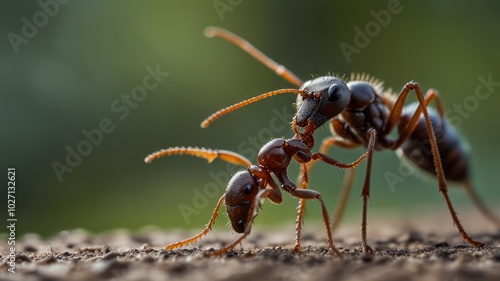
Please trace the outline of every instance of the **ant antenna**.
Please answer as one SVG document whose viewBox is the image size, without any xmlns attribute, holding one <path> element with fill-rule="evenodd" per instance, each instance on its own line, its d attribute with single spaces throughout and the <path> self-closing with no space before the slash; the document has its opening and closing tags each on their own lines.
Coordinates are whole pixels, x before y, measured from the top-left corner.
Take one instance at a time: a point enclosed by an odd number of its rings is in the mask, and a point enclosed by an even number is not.
<svg viewBox="0 0 500 281">
<path fill-rule="evenodd" d="M 235 45 L 246 52 L 266 66 L 273 71 L 279 76 L 298 87 L 300 87 L 304 82 L 300 79 L 293 73 L 284 66 L 279 64 L 264 54 L 251 44 L 247 41 L 240 37 L 224 29 L 210 26 L 205 28 L 204 33 L 205 36 L 210 38 L 214 37 L 218 37 L 227 41 Z"/>
<path fill-rule="evenodd" d="M 153 153 L 147 156 L 144 160 L 146 163 L 150 163 L 154 160 L 161 157 L 171 155 L 189 155 L 202 158 L 207 159 L 209 163 L 213 162 L 217 158 L 221 159 L 232 164 L 241 165 L 247 167 L 252 165 L 248 159 L 241 155 L 231 151 L 225 150 L 215 150 L 203 148 L 194 147 L 172 147 L 174 148 L 163 149 Z"/>
<path fill-rule="evenodd" d="M 222 116 L 235 110 L 263 99 L 276 95 L 280 94 L 291 93 L 298 94 L 306 98 L 305 94 L 306 95 L 305 91 L 296 89 L 281 89 L 279 90 L 271 91 L 251 98 L 238 103 L 220 110 L 214 113 L 204 120 L 202 121 L 201 125 L 202 129 L 207 127 L 214 121 Z"/>
</svg>

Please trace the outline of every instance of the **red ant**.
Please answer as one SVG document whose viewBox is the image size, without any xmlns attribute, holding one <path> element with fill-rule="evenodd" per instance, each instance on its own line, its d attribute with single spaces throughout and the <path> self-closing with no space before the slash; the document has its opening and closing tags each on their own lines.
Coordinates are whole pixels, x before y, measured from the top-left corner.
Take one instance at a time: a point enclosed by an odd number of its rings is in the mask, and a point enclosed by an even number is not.
<svg viewBox="0 0 500 281">
<path fill-rule="evenodd" d="M 368 154 L 363 154 L 359 159 L 350 164 L 345 164 L 321 153 L 312 154 L 309 148 L 300 139 L 292 139 L 286 140 L 281 138 L 272 140 L 262 147 L 258 154 L 258 165 L 252 165 L 248 159 L 241 155 L 234 152 L 223 150 L 211 150 L 203 148 L 179 147 L 170 148 L 153 153 L 145 158 L 145 162 L 148 163 L 157 158 L 168 155 L 183 154 L 204 158 L 211 162 L 218 158 L 233 164 L 247 166 L 246 170 L 240 171 L 233 175 L 228 184 L 225 194 L 221 196 L 210 220 L 203 231 L 194 237 L 166 246 L 168 250 L 175 249 L 196 242 L 209 232 L 218 215 L 219 209 L 224 202 L 233 229 L 238 233 L 244 234 L 232 243 L 214 253 L 214 255 L 221 255 L 232 249 L 246 237 L 250 234 L 252 223 L 257 215 L 261 200 L 266 198 L 278 205 L 282 202 L 282 194 L 272 177 L 271 172 L 275 175 L 284 191 L 288 192 L 291 196 L 305 200 L 317 199 L 321 205 L 323 219 L 326 229 L 329 247 L 338 256 L 342 256 L 333 243 L 328 212 L 320 194 L 312 190 L 298 188 L 288 177 L 287 169 L 290 164 L 292 157 L 299 163 L 306 163 L 314 159 L 320 159 L 334 166 L 342 168 L 355 168 Z M 300 233 L 300 226 L 296 231 Z"/>
<path fill-rule="evenodd" d="M 429 89 L 424 96 L 418 83 L 412 81 L 406 84 L 397 96 L 390 90 L 383 90 L 383 83 L 366 75 L 353 76 L 346 82 L 337 77 L 331 76 L 320 77 L 304 82 L 283 66 L 276 63 L 239 36 L 220 28 L 207 27 L 204 34 L 208 37 L 219 37 L 234 44 L 264 64 L 278 75 L 298 87 L 299 89 L 285 89 L 263 94 L 218 111 L 203 121 L 201 125 L 204 128 L 221 116 L 244 106 L 275 94 L 290 93 L 297 94 L 297 111 L 292 122 L 295 138 L 301 139 L 311 150 L 314 144 L 313 132 L 328 121 L 332 135 L 323 140 L 320 150 L 321 155 L 325 155 L 330 147 L 334 145 L 344 148 L 352 149 L 361 146 L 367 146 L 367 169 L 362 192 L 363 204 L 361 238 L 363 252 L 374 253 L 367 241 L 367 204 L 370 193 L 370 181 L 373 150 L 398 150 L 398 155 L 405 158 L 416 167 L 437 177 L 439 190 L 448 206 L 452 219 L 463 239 L 474 247 L 484 247 L 484 243 L 472 239 L 465 231 L 457 216 L 448 194 L 446 180 L 462 183 L 475 204 L 488 219 L 500 226 L 500 222 L 487 208 L 476 193 L 471 183 L 467 155 L 459 137 L 449 125 L 444 117 L 445 111 L 437 90 Z M 342 195 L 332 226 L 336 226 L 341 216 L 350 187 L 352 173 L 347 173 Z M 311 161 L 308 165 L 302 165 L 301 180 L 302 187 L 307 188 L 307 173 L 313 165 Z M 404 106 L 407 96 L 413 89 L 419 102 Z M 395 139 L 388 137 L 397 124 L 399 136 Z M 305 207 L 305 201 L 301 200 L 299 207 L 299 219 Z M 427 107 L 433 100 L 437 105 L 437 112 Z M 374 146 L 367 145 L 375 142 Z"/>
</svg>

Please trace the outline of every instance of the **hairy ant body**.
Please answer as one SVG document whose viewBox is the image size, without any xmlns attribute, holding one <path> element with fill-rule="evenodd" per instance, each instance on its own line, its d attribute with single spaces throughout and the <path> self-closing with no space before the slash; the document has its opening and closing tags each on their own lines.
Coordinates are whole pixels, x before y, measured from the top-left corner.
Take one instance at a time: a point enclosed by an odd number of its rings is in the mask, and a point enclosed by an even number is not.
<svg viewBox="0 0 500 281">
<path fill-rule="evenodd" d="M 353 76 L 349 81 L 344 81 L 340 78 L 332 76 L 319 77 L 304 83 L 290 71 L 273 61 L 242 38 L 223 29 L 208 26 L 205 31 L 206 37 L 220 37 L 234 44 L 267 66 L 281 77 L 300 88 L 296 89 L 284 89 L 263 94 L 218 111 L 203 121 L 201 125 L 204 128 L 221 116 L 249 104 L 276 94 L 289 93 L 297 94 L 297 111 L 292 122 L 295 138 L 300 139 L 311 149 L 314 144 L 313 131 L 329 121 L 332 135 L 323 140 L 319 152 L 324 156 L 332 145 L 350 149 L 362 146 L 367 147 L 367 167 L 362 193 L 363 205 L 361 235 L 363 252 L 374 253 L 367 241 L 367 204 L 370 193 L 370 181 L 373 151 L 378 150 L 397 150 L 399 156 L 405 158 L 416 167 L 437 177 L 439 191 L 443 196 L 455 225 L 464 240 L 475 247 L 484 247 L 484 243 L 472 239 L 465 231 L 457 216 L 448 194 L 446 180 L 462 183 L 475 204 L 487 218 L 499 226 L 499 221 L 489 210 L 479 198 L 471 184 L 467 155 L 460 139 L 444 118 L 444 107 L 437 91 L 431 88 L 424 96 L 419 85 L 413 81 L 406 84 L 398 95 L 383 89 L 382 82 L 364 75 Z M 336 226 L 341 216 L 352 180 L 352 173 L 347 173 L 342 195 L 332 226 Z M 302 166 L 301 175 L 302 187 L 307 188 L 307 174 L 314 162 Z M 418 102 L 408 105 L 404 104 L 410 91 L 415 91 Z M 398 126 L 398 136 L 395 140 L 388 135 Z M 305 201 L 301 200 L 299 207 L 299 219 L 305 207 Z M 437 105 L 437 112 L 427 107 L 433 100 Z"/>
<path fill-rule="evenodd" d="M 334 247 L 330 226 L 329 214 L 320 194 L 312 190 L 298 188 L 288 177 L 287 170 L 292 158 L 301 163 L 307 163 L 314 159 L 321 159 L 330 164 L 342 168 L 354 168 L 366 157 L 366 153 L 353 163 L 349 164 L 342 163 L 326 155 L 319 153 L 312 154 L 309 148 L 300 139 L 292 139 L 286 140 L 281 138 L 272 140 L 262 147 L 258 154 L 258 165 L 252 165 L 250 161 L 243 156 L 234 152 L 223 150 L 211 150 L 202 148 L 180 147 L 170 148 L 153 153 L 145 158 L 146 163 L 163 156 L 178 154 L 185 154 L 204 158 L 211 162 L 218 158 L 233 164 L 247 166 L 246 170 L 238 171 L 229 182 L 225 194 L 221 196 L 210 220 L 203 231 L 194 237 L 166 246 L 166 249 L 175 249 L 196 242 L 209 232 L 218 215 L 219 209 L 224 202 L 233 229 L 238 233 L 244 233 L 241 237 L 227 246 L 215 252 L 214 255 L 221 255 L 232 249 L 246 237 L 250 234 L 252 223 L 257 215 L 261 200 L 266 198 L 278 205 L 282 202 L 282 194 L 271 175 L 272 172 L 276 177 L 282 188 L 292 196 L 304 200 L 317 199 L 320 203 L 330 249 L 338 256 L 342 254 Z M 301 232 L 300 227 L 296 230 Z"/>
</svg>

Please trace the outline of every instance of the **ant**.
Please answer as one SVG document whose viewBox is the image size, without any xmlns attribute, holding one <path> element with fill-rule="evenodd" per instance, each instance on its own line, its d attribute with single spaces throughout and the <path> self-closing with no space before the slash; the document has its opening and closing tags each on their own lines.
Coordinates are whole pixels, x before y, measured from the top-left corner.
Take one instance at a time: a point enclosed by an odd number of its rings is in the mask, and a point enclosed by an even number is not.
<svg viewBox="0 0 500 281">
<path fill-rule="evenodd" d="M 398 95 L 390 90 L 384 90 L 382 82 L 367 75 L 352 75 L 350 80 L 344 81 L 336 76 L 323 76 L 304 82 L 289 70 L 269 58 L 244 39 L 224 29 L 213 27 L 207 27 L 204 34 L 208 37 L 219 37 L 236 45 L 268 67 L 278 75 L 299 88 L 274 91 L 257 96 L 218 111 L 203 121 L 200 127 L 205 128 L 221 116 L 247 105 L 276 94 L 292 93 L 297 95 L 297 111 L 292 121 L 292 127 L 296 139 L 300 139 L 311 149 L 314 145 L 313 132 L 328 121 L 332 136 L 325 138 L 322 143 L 319 152 L 325 156 L 331 146 L 338 146 L 342 148 L 351 149 L 361 146 L 367 147 L 367 165 L 364 183 L 361 194 L 363 202 L 361 232 L 361 242 L 364 253 L 373 253 L 373 249 L 367 243 L 367 204 L 370 194 L 370 182 L 373 152 L 377 150 L 396 150 L 398 155 L 420 170 L 434 175 L 438 180 L 438 189 L 444 198 L 454 223 L 463 239 L 474 247 L 485 247 L 484 243 L 472 239 L 464 229 L 449 198 L 446 180 L 463 184 L 472 200 L 487 219 L 500 226 L 500 222 L 485 205 L 475 191 L 470 180 L 469 160 L 462 140 L 446 121 L 444 106 L 436 89 L 429 89 L 424 96 L 419 84 L 413 81 L 406 83 Z M 348 172 L 345 177 L 344 184 L 337 208 L 332 227 L 337 225 L 343 211 L 352 182 L 353 172 Z M 307 175 L 314 162 L 310 162 L 301 166 L 301 187 L 307 188 Z M 418 102 L 404 106 L 405 102 L 411 90 L 415 92 Z M 299 207 L 299 219 L 305 208 L 305 201 L 301 199 Z M 398 126 L 398 136 L 395 140 L 388 135 Z M 437 112 L 428 106 L 433 100 L 437 106 Z"/>
<path fill-rule="evenodd" d="M 234 174 L 228 184 L 225 194 L 220 197 L 209 222 L 203 231 L 195 236 L 166 246 L 167 250 L 175 249 L 196 242 L 209 232 L 217 217 L 220 207 L 224 201 L 233 231 L 244 234 L 228 246 L 216 251 L 213 255 L 221 255 L 232 249 L 250 234 L 252 224 L 257 215 L 262 199 L 266 198 L 276 204 L 281 204 L 283 195 L 272 177 L 271 172 L 275 175 L 283 190 L 292 196 L 304 200 L 315 199 L 319 201 L 326 230 L 329 248 L 340 258 L 342 253 L 334 246 L 333 242 L 328 211 L 320 194 L 314 190 L 298 188 L 289 178 L 287 174 L 287 169 L 293 157 L 298 163 L 307 163 L 314 159 L 321 159 L 327 163 L 340 168 L 353 168 L 360 164 L 366 157 L 366 153 L 352 163 L 348 164 L 342 163 L 322 153 L 312 153 L 305 143 L 298 139 L 288 139 L 278 138 L 270 141 L 262 147 L 258 154 L 258 165 L 252 165 L 248 159 L 237 153 L 225 150 L 214 150 L 202 148 L 182 147 L 174 147 L 155 152 L 147 156 L 144 161 L 149 164 L 155 159 L 163 156 L 179 154 L 190 155 L 207 159 L 209 163 L 218 158 L 232 164 L 245 166 L 248 168 Z M 300 226 L 296 231 L 300 233 Z"/>
</svg>

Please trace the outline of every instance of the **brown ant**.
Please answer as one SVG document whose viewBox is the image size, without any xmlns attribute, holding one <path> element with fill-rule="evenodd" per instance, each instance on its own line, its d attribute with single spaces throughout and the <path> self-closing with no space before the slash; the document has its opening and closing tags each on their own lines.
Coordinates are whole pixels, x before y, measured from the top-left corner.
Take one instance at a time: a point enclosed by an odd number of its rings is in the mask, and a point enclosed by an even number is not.
<svg viewBox="0 0 500 281">
<path fill-rule="evenodd" d="M 448 195 L 446 180 L 462 183 L 475 204 L 488 219 L 500 226 L 500 222 L 489 210 L 476 193 L 470 181 L 469 162 L 464 146 L 459 137 L 449 125 L 444 117 L 444 107 L 437 91 L 430 88 L 424 96 L 418 83 L 412 81 L 406 84 L 398 95 L 389 90 L 383 90 L 383 83 L 366 75 L 352 76 L 350 80 L 345 82 L 340 78 L 332 76 L 320 77 L 304 82 L 283 66 L 278 64 L 266 56 L 245 40 L 226 30 L 208 26 L 205 31 L 206 37 L 220 37 L 234 44 L 264 64 L 280 76 L 300 88 L 279 90 L 263 94 L 218 111 L 203 121 L 201 125 L 204 128 L 221 116 L 244 106 L 275 94 L 290 93 L 297 94 L 297 111 L 292 122 L 295 138 L 300 139 L 311 149 L 314 144 L 313 132 L 328 121 L 332 135 L 323 140 L 319 152 L 324 156 L 332 145 L 350 149 L 366 145 L 368 155 L 366 175 L 362 191 L 363 206 L 361 235 L 363 251 L 370 253 L 374 252 L 367 242 L 367 204 L 370 193 L 370 181 L 373 150 L 398 150 L 398 155 L 405 158 L 416 167 L 437 177 L 439 190 L 443 196 L 455 225 L 464 240 L 475 247 L 484 247 L 484 243 L 474 240 L 467 234 L 459 220 Z M 332 226 L 336 226 L 343 210 L 352 179 L 352 173 L 347 173 L 341 198 Z M 307 188 L 307 173 L 313 162 L 301 166 L 301 186 Z M 404 106 L 407 96 L 413 89 L 419 102 Z M 301 200 L 299 207 L 299 219 L 305 207 L 305 201 Z M 394 139 L 388 136 L 398 126 L 398 137 Z M 433 100 L 437 105 L 437 112 L 427 107 Z M 375 142 L 374 146 L 367 145 Z"/>
<path fill-rule="evenodd" d="M 175 249 L 196 242 L 209 232 L 218 215 L 219 209 L 224 201 L 233 230 L 244 234 L 232 243 L 214 253 L 214 255 L 221 255 L 232 249 L 246 237 L 250 234 L 252 223 L 257 215 L 261 200 L 266 198 L 278 205 L 282 202 L 282 194 L 272 177 L 271 172 L 275 175 L 284 191 L 288 192 L 291 196 L 305 200 L 317 199 L 320 203 L 328 240 L 328 245 L 337 256 L 342 256 L 333 243 L 328 212 L 320 194 L 312 190 L 298 188 L 288 177 L 287 169 L 290 164 L 292 157 L 299 163 L 306 163 L 314 159 L 320 159 L 334 166 L 341 168 L 353 168 L 360 164 L 367 155 L 366 153 L 353 163 L 345 164 L 321 153 L 312 154 L 309 148 L 300 139 L 291 139 L 287 140 L 280 138 L 272 140 L 262 147 L 258 154 L 258 165 L 252 165 L 248 159 L 241 155 L 234 152 L 223 150 L 212 150 L 203 148 L 179 147 L 170 148 L 153 153 L 145 158 L 146 163 L 163 156 L 178 154 L 185 154 L 204 158 L 211 162 L 218 158 L 233 164 L 247 166 L 246 170 L 238 171 L 229 182 L 225 194 L 221 196 L 210 220 L 203 231 L 194 237 L 166 246 L 167 250 Z M 300 232 L 300 227 L 296 230 Z"/>
</svg>

